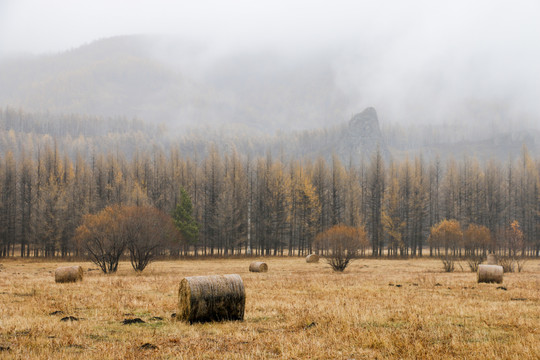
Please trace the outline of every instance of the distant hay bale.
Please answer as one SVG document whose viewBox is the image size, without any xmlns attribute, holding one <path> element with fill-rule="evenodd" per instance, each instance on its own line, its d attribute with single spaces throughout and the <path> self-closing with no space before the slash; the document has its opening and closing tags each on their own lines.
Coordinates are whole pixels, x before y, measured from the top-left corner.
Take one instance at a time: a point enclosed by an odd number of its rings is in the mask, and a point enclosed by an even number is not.
<svg viewBox="0 0 540 360">
<path fill-rule="evenodd" d="M 306 257 L 306 262 L 309 263 L 318 263 L 319 261 L 319 256 L 316 254 L 311 254 Z"/>
<path fill-rule="evenodd" d="M 68 267 L 60 267 L 56 269 L 55 274 L 55 283 L 62 283 L 82 281 L 84 272 L 81 266 L 72 266 Z"/>
<path fill-rule="evenodd" d="M 498 265 L 497 258 L 495 254 L 488 254 L 487 257 L 487 264 L 490 265 Z"/>
<path fill-rule="evenodd" d="M 484 282 L 485 283 L 503 283 L 503 275 L 504 271 L 502 266 L 494 265 L 479 265 L 478 270 L 478 283 Z"/>
<path fill-rule="evenodd" d="M 243 320 L 244 316 L 245 302 L 245 291 L 242 279 L 239 274 L 231 274 L 227 275 L 197 276 L 183 278 L 180 283 L 179 292 L 178 312 L 175 318 L 182 321 L 197 322 L 232 320 Z"/>
<path fill-rule="evenodd" d="M 249 267 L 249 271 L 252 272 L 266 272 L 268 271 L 268 267 L 266 263 L 262 262 L 252 262 Z"/>
</svg>

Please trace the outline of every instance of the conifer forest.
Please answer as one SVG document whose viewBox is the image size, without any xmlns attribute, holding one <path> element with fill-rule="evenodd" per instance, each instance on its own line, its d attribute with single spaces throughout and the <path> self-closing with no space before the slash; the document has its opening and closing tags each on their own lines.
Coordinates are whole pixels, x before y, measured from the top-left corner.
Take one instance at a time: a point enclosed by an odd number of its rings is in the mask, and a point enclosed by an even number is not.
<svg viewBox="0 0 540 360">
<path fill-rule="evenodd" d="M 378 150 L 368 156 L 348 157 L 332 154 L 308 157 L 294 156 L 257 147 L 239 148 L 218 142 L 202 147 L 197 145 L 195 137 L 159 142 L 160 130 L 136 121 L 117 119 L 100 128 L 101 119 L 72 116 L 68 126 L 62 123 L 69 116 L 35 115 L 7 108 L 1 110 L 0 160 L 0 256 L 5 257 L 60 257 L 85 256 L 87 251 L 76 234 L 84 218 L 112 206 L 148 206 L 171 218 L 178 210 L 193 222 L 192 232 L 178 234 L 159 250 L 162 256 L 226 256 L 240 254 L 295 256 L 326 250 L 314 242 L 318 234 L 338 224 L 364 229 L 367 235 L 362 242 L 362 254 L 366 256 L 438 256 L 442 254 L 484 254 L 489 251 L 505 254 L 540 255 L 540 158 L 531 154 L 525 144 L 516 158 L 482 160 L 472 157 L 423 157 L 421 153 L 392 158 Z M 436 231 L 451 222 L 455 226 L 442 235 Z"/>
</svg>

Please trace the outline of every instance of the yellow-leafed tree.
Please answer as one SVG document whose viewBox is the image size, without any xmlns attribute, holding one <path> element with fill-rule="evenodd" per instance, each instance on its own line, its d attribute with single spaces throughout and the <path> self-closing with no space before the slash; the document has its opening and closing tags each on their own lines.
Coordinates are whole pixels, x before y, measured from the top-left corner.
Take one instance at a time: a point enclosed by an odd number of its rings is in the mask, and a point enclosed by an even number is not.
<svg viewBox="0 0 540 360">
<path fill-rule="evenodd" d="M 445 219 L 431 227 L 430 235 L 428 240 L 432 246 L 438 249 L 439 251 L 442 246 L 445 250 L 445 255 L 448 255 L 448 250 L 452 249 L 454 253 L 462 243 L 463 235 L 460 224 L 457 220 L 447 220 Z"/>
<path fill-rule="evenodd" d="M 334 271 L 342 272 L 356 256 L 359 250 L 369 244 L 364 226 L 358 227 L 353 227 L 339 224 L 317 235 L 315 242 L 316 247 L 325 251 L 327 261 Z"/>
</svg>

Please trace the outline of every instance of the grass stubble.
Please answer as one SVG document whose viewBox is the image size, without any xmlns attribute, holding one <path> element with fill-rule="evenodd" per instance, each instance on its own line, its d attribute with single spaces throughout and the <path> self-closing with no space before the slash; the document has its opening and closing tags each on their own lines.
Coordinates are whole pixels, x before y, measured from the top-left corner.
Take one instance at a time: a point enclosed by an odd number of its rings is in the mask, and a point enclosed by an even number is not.
<svg viewBox="0 0 540 360">
<path fill-rule="evenodd" d="M 324 261 L 308 265 L 303 258 L 259 258 L 272 269 L 266 273 L 249 273 L 249 263 L 254 259 L 215 259 L 155 262 L 141 274 L 136 274 L 127 262 L 121 263 L 117 274 L 103 275 L 90 263 L 82 263 L 86 276 L 80 283 L 54 284 L 54 268 L 69 263 L 4 260 L 0 275 L 0 358 L 12 359 L 121 359 L 397 359 L 536 359 L 540 358 L 540 260 L 529 261 L 524 273 L 504 274 L 503 290 L 500 284 L 476 284 L 476 274 L 463 271 L 444 273 L 439 260 L 426 259 L 394 260 L 361 259 L 352 263 L 344 273 L 334 273 Z M 245 321 L 187 325 L 170 317 L 177 309 L 179 283 L 184 276 L 240 273 L 246 290 Z M 140 318 L 144 323 L 124 325 L 122 320 Z"/>
</svg>

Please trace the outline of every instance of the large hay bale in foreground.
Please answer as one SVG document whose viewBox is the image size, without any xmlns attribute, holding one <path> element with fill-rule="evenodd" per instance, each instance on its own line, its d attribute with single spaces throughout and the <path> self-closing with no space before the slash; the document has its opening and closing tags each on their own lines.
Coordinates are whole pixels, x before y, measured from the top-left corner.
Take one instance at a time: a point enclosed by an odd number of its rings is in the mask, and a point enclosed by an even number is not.
<svg viewBox="0 0 540 360">
<path fill-rule="evenodd" d="M 55 283 L 64 283 L 82 281 L 84 272 L 81 266 L 71 266 L 67 267 L 60 267 L 56 269 L 55 274 Z"/>
<path fill-rule="evenodd" d="M 183 321 L 196 322 L 231 320 L 243 320 L 245 305 L 245 291 L 242 279 L 239 274 L 230 274 L 228 275 L 196 276 L 183 278 L 180 283 L 179 292 L 179 300 L 178 304 L 179 308 L 176 318 Z"/>
<path fill-rule="evenodd" d="M 487 264 L 490 265 L 498 265 L 497 258 L 495 254 L 488 254 L 487 257 Z"/>
<path fill-rule="evenodd" d="M 504 271 L 502 266 L 494 265 L 485 265 L 483 264 L 478 266 L 478 283 L 482 282 L 487 283 L 503 283 L 503 275 Z"/>
<path fill-rule="evenodd" d="M 266 263 L 262 262 L 252 262 L 249 267 L 249 271 L 252 272 L 267 272 L 268 270 L 268 266 Z"/>
<path fill-rule="evenodd" d="M 306 262 L 309 263 L 318 263 L 319 261 L 319 256 L 316 254 L 311 254 L 306 257 Z"/>
</svg>

